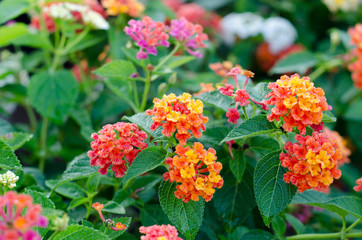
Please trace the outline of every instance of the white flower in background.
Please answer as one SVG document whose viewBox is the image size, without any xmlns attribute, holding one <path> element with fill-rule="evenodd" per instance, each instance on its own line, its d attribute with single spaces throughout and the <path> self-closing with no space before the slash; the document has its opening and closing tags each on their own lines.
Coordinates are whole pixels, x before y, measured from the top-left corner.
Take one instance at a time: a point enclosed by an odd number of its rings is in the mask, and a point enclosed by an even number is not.
<svg viewBox="0 0 362 240">
<path fill-rule="evenodd" d="M 350 11 L 357 11 L 359 8 L 360 2 L 361 4 L 360 0 L 322 0 L 326 6 L 327 6 L 330 11 L 335 12 L 339 10 L 340 9 L 343 11 L 347 12 Z"/>
<path fill-rule="evenodd" d="M 20 178 L 13 173 L 14 172 L 8 171 L 4 174 L 0 174 L 0 183 L 5 186 L 9 187 L 11 189 L 15 187 L 16 187 L 16 182 Z"/>
<path fill-rule="evenodd" d="M 221 21 L 221 25 L 223 32 L 223 38 L 226 44 L 230 45 L 234 44 L 237 36 L 242 39 L 258 35 L 262 31 L 263 23 L 264 19 L 260 16 L 250 12 L 243 13 L 231 13 L 224 17 Z"/>
<path fill-rule="evenodd" d="M 61 2 L 57 3 L 54 3 L 50 5 L 43 8 L 43 12 L 54 18 L 69 20 L 74 19 L 73 13 L 77 12 L 80 14 L 82 22 L 89 24 L 93 27 L 97 29 L 109 29 L 109 25 L 107 21 L 103 17 L 102 15 L 97 12 L 93 11 L 89 6 L 85 5 L 77 4 L 66 2 Z"/>
<path fill-rule="evenodd" d="M 291 46 L 295 41 L 297 37 L 297 32 L 293 25 L 287 20 L 283 18 L 279 17 L 271 17 L 264 21 L 262 32 L 264 39 L 269 45 L 271 53 L 276 54 Z"/>
</svg>

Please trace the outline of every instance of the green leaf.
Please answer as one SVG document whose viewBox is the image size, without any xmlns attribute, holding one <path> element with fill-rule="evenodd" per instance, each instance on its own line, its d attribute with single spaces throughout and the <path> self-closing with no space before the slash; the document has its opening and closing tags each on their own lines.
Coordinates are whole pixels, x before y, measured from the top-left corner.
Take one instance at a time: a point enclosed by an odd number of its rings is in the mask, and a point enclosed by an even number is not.
<svg viewBox="0 0 362 240">
<path fill-rule="evenodd" d="M 234 159 L 230 159 L 229 161 L 230 167 L 231 170 L 238 182 L 241 182 L 242 178 L 243 178 L 244 172 L 246 168 L 246 160 L 244 152 L 240 150 L 236 150 L 238 151 L 234 151 Z"/>
<path fill-rule="evenodd" d="M 337 119 L 333 114 L 333 113 L 329 111 L 324 111 L 326 112 L 323 112 L 322 122 L 327 123 L 332 123 L 337 121 Z"/>
<path fill-rule="evenodd" d="M 72 47 L 66 51 L 66 55 L 67 54 L 77 51 L 80 51 L 90 47 L 99 43 L 105 40 L 106 38 L 105 34 L 101 31 L 96 31 L 98 32 L 93 31 L 95 32 L 89 32 L 82 40 Z M 74 40 L 77 36 L 78 38 L 78 33 L 74 36 Z M 68 40 L 71 41 L 72 41 L 72 39 Z"/>
<path fill-rule="evenodd" d="M 142 225 L 145 226 L 160 225 L 164 224 L 165 225 L 170 224 L 170 222 L 167 216 L 168 215 L 165 215 L 161 208 L 158 204 L 153 204 L 151 205 L 146 205 L 142 208 L 140 210 L 140 214 Z"/>
<path fill-rule="evenodd" d="M 109 78 L 119 79 L 128 80 L 134 80 L 134 78 L 130 78 L 130 77 L 133 73 L 137 73 L 137 71 L 135 67 L 132 62 L 127 61 L 123 60 L 117 60 L 106 64 L 94 71 L 94 73 L 102 77 Z"/>
<path fill-rule="evenodd" d="M 0 29 L 0 37 L 1 35 L 0 42 L 0 47 L 3 47 L 9 45 L 11 40 L 12 40 L 22 35 L 24 35 L 28 33 L 29 32 L 27 27 L 25 24 L 21 23 L 17 23 L 9 26 L 1 26 Z M 0 7 L 0 15 L 2 10 L 3 10 L 1 6 Z M 0 17 L 1 19 L 1 15 Z"/>
<path fill-rule="evenodd" d="M 168 67 L 172 69 L 178 67 L 179 67 L 195 59 L 195 57 L 193 56 L 175 56 L 173 57 L 172 57 L 169 64 L 168 63 Z"/>
<path fill-rule="evenodd" d="M 109 228 L 105 230 L 105 228 L 103 225 L 100 230 L 106 234 L 107 234 L 110 239 L 119 239 L 118 237 L 125 233 L 127 230 L 128 229 L 123 230 L 119 231 L 115 231 Z M 127 228 L 130 226 L 132 218 L 130 217 L 123 217 L 119 218 L 115 218 L 111 219 L 116 223 L 119 222 L 126 225 Z M 128 239 L 127 237 L 126 239 Z"/>
<path fill-rule="evenodd" d="M 250 231 L 243 235 L 242 235 L 240 240 L 273 240 L 274 238 L 270 233 L 262 230 L 256 229 L 254 229 Z"/>
<path fill-rule="evenodd" d="M 262 102 L 265 98 L 266 95 L 270 92 L 271 92 L 271 89 L 268 88 L 268 84 L 270 83 L 265 82 L 261 82 L 254 86 L 255 87 L 250 88 L 248 84 L 246 88 L 247 89 L 250 96 L 254 99 L 259 102 Z"/>
<path fill-rule="evenodd" d="M 22 167 L 17 157 L 14 153 L 13 151 L 4 141 L 0 140 L 0 168 L 5 169 L 21 169 Z"/>
<path fill-rule="evenodd" d="M 219 217 L 223 219 L 223 221 L 228 222 L 231 226 L 236 224 L 241 225 L 248 217 L 255 205 L 255 199 L 253 189 L 253 169 L 248 163 L 244 173 L 243 179 L 240 183 L 236 181 L 235 177 L 229 171 L 220 173 L 224 179 L 224 184 L 221 189 L 217 189 L 214 195 L 213 200 L 214 206 Z"/>
<path fill-rule="evenodd" d="M 313 67 L 317 64 L 317 60 L 314 54 L 310 52 L 306 51 L 303 51 L 288 55 L 288 56 L 279 60 L 273 67 L 269 72 L 271 74 L 283 74 L 289 72 L 304 74 L 309 68 Z"/>
<path fill-rule="evenodd" d="M 28 90 L 28 95 L 32 104 L 39 113 L 43 116 L 48 117 L 58 122 L 62 122 L 65 117 L 67 116 L 76 100 L 78 90 L 78 86 L 76 81 L 72 73 L 65 70 L 61 70 L 53 73 L 45 72 L 39 73 L 32 76 L 30 82 Z"/>
<path fill-rule="evenodd" d="M 239 139 L 243 139 L 263 134 L 271 133 L 275 132 L 279 130 L 274 124 L 274 123 L 267 120 L 265 115 L 258 115 L 254 117 L 247 120 L 236 127 L 228 133 L 227 137 L 223 139 L 221 143 L 227 142 L 227 141 Z"/>
<path fill-rule="evenodd" d="M 150 147 L 145 149 L 140 152 L 134 160 L 131 165 L 127 171 L 126 175 L 124 177 L 124 182 L 126 182 L 131 179 L 143 174 L 155 168 L 160 165 L 165 161 L 166 155 L 167 154 L 166 150 L 160 147 L 152 146 Z"/>
<path fill-rule="evenodd" d="M 280 149 L 280 146 L 278 142 L 273 138 L 265 136 L 256 136 L 251 138 L 247 141 L 249 148 L 249 149 L 263 156 L 271 152 L 272 152 L 276 151 Z"/>
<path fill-rule="evenodd" d="M 89 199 L 84 197 L 80 197 L 73 199 L 69 204 L 69 205 L 67 209 L 68 211 L 81 205 L 85 204 L 89 202 Z"/>
<path fill-rule="evenodd" d="M 163 136 L 161 132 L 162 131 L 162 127 L 154 131 L 153 132 L 150 128 L 153 123 L 152 117 L 151 116 L 147 116 L 145 112 L 141 112 L 143 113 L 138 113 L 130 117 L 126 116 L 123 117 L 122 120 L 124 119 L 129 121 L 137 125 L 144 131 L 149 135 L 155 138 L 161 137 Z"/>
<path fill-rule="evenodd" d="M 201 100 L 206 104 L 212 105 L 225 111 L 227 111 L 227 109 L 231 107 L 231 106 L 234 102 L 233 101 L 230 97 L 223 95 L 218 91 L 215 91 L 211 92 L 206 92 L 196 97 Z"/>
<path fill-rule="evenodd" d="M 115 214 L 124 214 L 125 212 L 125 211 L 124 207 L 119 204 L 119 203 L 112 201 L 108 201 L 104 206 L 103 211 L 106 212 L 112 213 Z"/>
<path fill-rule="evenodd" d="M 48 38 L 46 38 L 42 35 L 39 33 L 35 34 L 29 33 L 30 34 L 25 34 L 15 38 L 10 41 L 11 44 L 19 46 L 23 46 L 37 48 L 43 48 L 47 50 L 51 50 L 52 49 L 52 45 Z"/>
<path fill-rule="evenodd" d="M 297 234 L 301 234 L 304 233 L 305 229 L 304 224 L 297 218 L 290 214 L 287 214 L 286 212 L 285 217 L 288 222 L 295 230 Z"/>
<path fill-rule="evenodd" d="M 278 152 L 273 152 L 265 156 L 260 160 L 258 162 L 255 169 L 254 178 L 254 190 L 257 204 L 261 213 L 266 217 L 274 216 L 281 212 L 290 202 L 295 194 L 296 189 L 293 185 L 285 183 L 283 179 L 283 176 L 286 171 L 281 165 L 281 161 L 279 159 L 280 151 L 276 151 Z"/>
<path fill-rule="evenodd" d="M 52 190 L 53 191 L 59 186 L 67 182 L 83 178 L 86 178 L 93 174 L 98 173 L 97 168 L 91 166 L 90 164 L 90 160 L 86 153 L 83 154 L 78 156 L 71 161 L 64 172 L 61 176 L 59 181 L 57 183 Z"/>
<path fill-rule="evenodd" d="M 82 239 L 103 240 L 111 240 L 108 236 L 101 232 L 95 229 L 80 225 L 71 225 L 67 227 L 67 229 L 57 234 L 53 239 L 56 240 L 78 240 Z"/>
<path fill-rule="evenodd" d="M 77 184 L 76 183 L 68 182 L 62 184 L 56 188 L 55 192 L 61 195 L 71 199 L 79 198 L 84 197 L 82 198 L 86 197 L 85 189 Z M 55 187 L 58 182 L 58 180 L 47 180 L 45 183 L 47 187 L 48 187 L 52 189 Z"/>
<path fill-rule="evenodd" d="M 193 201 L 191 200 L 187 203 L 183 202 L 182 200 L 175 197 L 174 193 L 176 190 L 176 184 L 165 181 L 162 182 L 159 188 L 159 194 L 160 204 L 163 210 L 166 214 L 175 227 L 185 236 L 187 240 L 193 240 L 195 237 L 202 223 L 204 211 L 205 203 L 202 198 L 198 201 Z"/>
<path fill-rule="evenodd" d="M 272 220 L 272 227 L 274 231 L 277 235 L 278 236 L 283 236 L 286 231 L 286 227 L 287 227 L 285 222 L 283 218 L 277 215 L 278 216 L 274 216 Z"/>
<path fill-rule="evenodd" d="M 0 136 L 1 136 L 8 133 L 15 132 L 15 130 L 10 123 L 5 120 L 1 118 L 0 119 Z"/>
<path fill-rule="evenodd" d="M 11 147 L 12 150 L 14 151 L 18 149 L 22 146 L 34 136 L 31 134 L 26 133 L 22 132 L 12 132 L 14 133 L 9 133 L 0 137 L 1 141 L 2 140 Z"/>
<path fill-rule="evenodd" d="M 362 121 L 362 99 L 359 99 L 351 103 L 348 108 L 344 115 L 344 118 L 348 120 L 357 121 Z"/>
<path fill-rule="evenodd" d="M 199 139 L 199 141 L 205 144 L 215 145 L 215 144 L 217 145 L 226 137 L 228 133 L 232 128 L 226 127 L 207 127 L 205 131 L 204 131 L 202 135 Z"/>
<path fill-rule="evenodd" d="M 90 115 L 86 109 L 82 108 L 79 106 L 74 106 L 71 110 L 70 112 L 70 116 L 75 120 L 80 127 L 81 128 L 80 132 L 83 137 L 84 138 L 89 141 L 91 141 L 91 134 L 95 132 L 95 131 L 92 126 L 92 123 Z"/>
<path fill-rule="evenodd" d="M 343 216 L 349 214 L 349 213 L 359 218 L 362 218 L 362 198 L 357 197 L 353 196 L 342 196 L 331 198 L 326 194 L 310 190 L 308 190 L 296 195 L 291 203 L 304 204 L 318 207 L 323 208 L 336 213 Z"/>
<path fill-rule="evenodd" d="M 25 0 L 3 0 L 0 4 L 0 24 L 2 24 L 26 12 L 28 7 L 29 7 L 29 1 Z M 4 37 L 1 35 L 0 35 L 0 36 Z"/>
</svg>

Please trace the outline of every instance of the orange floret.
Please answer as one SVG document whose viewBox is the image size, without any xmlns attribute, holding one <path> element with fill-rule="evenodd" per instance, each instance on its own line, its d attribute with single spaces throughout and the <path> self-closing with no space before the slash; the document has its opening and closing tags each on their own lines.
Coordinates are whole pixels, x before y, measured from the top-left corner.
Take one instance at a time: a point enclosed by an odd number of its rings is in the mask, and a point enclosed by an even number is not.
<svg viewBox="0 0 362 240">
<path fill-rule="evenodd" d="M 323 116 L 322 112 L 327 110 L 331 107 L 327 104 L 323 89 L 314 87 L 314 84 L 310 81 L 309 77 L 304 77 L 300 78 L 299 74 L 295 74 L 290 77 L 283 75 L 280 79 L 273 83 L 269 83 L 268 88 L 272 90 L 266 97 L 270 99 L 264 101 L 266 104 L 275 106 L 271 109 L 271 113 L 267 117 L 269 121 L 279 121 L 282 117 L 284 121 L 283 127 L 285 131 L 289 132 L 293 131 L 293 127 L 297 127 L 301 134 L 305 134 L 307 125 L 316 125 L 320 124 Z"/>
<path fill-rule="evenodd" d="M 349 163 L 350 161 L 349 157 L 351 154 L 351 150 L 347 147 L 347 143 L 346 141 L 338 132 L 334 131 L 331 130 L 325 127 L 323 130 L 324 133 L 328 135 L 328 137 L 329 137 L 335 141 L 335 145 L 334 146 L 335 148 L 340 150 L 342 155 L 342 157 L 340 161 L 339 162 L 339 166 L 344 165 L 342 164 Z"/>
<path fill-rule="evenodd" d="M 141 3 L 136 0 L 102 0 L 101 2 L 103 7 L 106 8 L 106 13 L 111 16 L 115 16 L 121 14 L 126 14 L 132 17 L 137 17 L 145 10 L 145 6 Z"/>
<path fill-rule="evenodd" d="M 191 99 L 191 95 L 187 93 L 177 96 L 172 93 L 170 95 L 166 95 L 161 99 L 154 98 L 154 108 L 151 110 L 146 110 L 146 115 L 153 116 L 152 119 L 154 122 L 151 126 L 151 130 L 155 130 L 162 126 L 163 128 L 162 134 L 169 137 L 176 132 L 175 138 L 179 140 L 182 145 L 185 145 L 188 138 L 191 138 L 191 134 L 196 138 L 203 136 L 201 131 L 205 131 L 205 125 L 208 121 L 207 117 L 203 116 L 203 103 L 199 100 L 195 100 Z"/>
<path fill-rule="evenodd" d="M 223 184 L 223 180 L 219 173 L 222 168 L 222 164 L 216 161 L 217 157 L 215 156 L 216 152 L 214 149 L 210 148 L 206 150 L 201 143 L 195 142 L 192 148 L 179 145 L 176 148 L 176 155 L 172 158 L 167 158 L 166 163 L 169 167 L 169 172 L 164 174 L 164 178 L 166 181 L 182 183 L 176 187 L 175 196 L 187 203 L 189 200 L 198 201 L 201 195 L 206 201 L 210 201 L 212 198 L 216 188 L 221 188 Z"/>
<path fill-rule="evenodd" d="M 313 189 L 325 192 L 334 179 L 339 179 L 341 175 L 341 171 L 337 169 L 339 162 L 342 157 L 341 152 L 338 148 L 335 148 L 335 141 L 327 136 L 325 133 L 313 132 L 312 136 L 306 136 L 296 135 L 297 143 L 287 142 L 284 147 L 287 153 L 282 152 L 280 155 L 280 159 L 282 162 L 282 166 L 289 169 L 289 172 L 284 174 L 284 181 L 287 183 L 291 183 L 297 187 L 300 193 L 308 189 Z"/>
</svg>

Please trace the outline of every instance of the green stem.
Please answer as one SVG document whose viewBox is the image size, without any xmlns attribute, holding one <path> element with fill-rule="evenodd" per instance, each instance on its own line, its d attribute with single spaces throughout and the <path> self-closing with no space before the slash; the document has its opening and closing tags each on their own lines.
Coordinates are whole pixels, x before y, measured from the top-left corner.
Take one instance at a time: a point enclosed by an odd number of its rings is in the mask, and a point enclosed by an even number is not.
<svg viewBox="0 0 362 240">
<path fill-rule="evenodd" d="M 282 138 L 280 134 L 278 132 L 276 135 L 276 138 L 282 150 L 284 148 L 285 142 Z"/>
<path fill-rule="evenodd" d="M 35 115 L 34 111 L 31 106 L 27 103 L 24 103 L 23 105 L 25 109 L 29 119 L 31 132 L 35 132 L 37 124 L 36 116 Z"/>
<path fill-rule="evenodd" d="M 130 180 L 122 187 L 124 188 L 121 188 L 125 191 L 127 191 L 132 185 L 134 181 L 134 178 Z"/>
<path fill-rule="evenodd" d="M 341 240 L 347 240 L 346 235 L 346 224 L 345 217 L 343 216 L 341 216 L 342 221 L 343 225 L 340 233 L 341 235 Z"/>
<path fill-rule="evenodd" d="M 64 34 L 62 34 L 59 45 L 57 46 L 57 50 L 55 51 L 54 58 L 51 68 L 52 71 L 55 71 L 59 63 L 60 59 L 62 55 L 62 49 L 63 49 L 66 42 L 66 35 Z"/>
<path fill-rule="evenodd" d="M 45 116 L 43 119 L 41 130 L 40 141 L 40 154 L 39 165 L 39 169 L 41 172 L 45 172 L 44 171 L 46 156 L 47 149 L 46 148 L 47 132 L 48 124 L 48 120 Z"/>
<path fill-rule="evenodd" d="M 298 240 L 317 239 L 336 239 L 341 238 L 341 232 L 337 233 L 333 233 L 317 234 L 304 234 L 292 236 L 285 238 L 288 240 Z M 362 237 L 362 232 L 357 232 L 353 233 L 349 233 L 345 234 L 345 237 L 348 238 L 353 238 Z"/>
<path fill-rule="evenodd" d="M 69 51 L 81 41 L 82 41 L 85 36 L 87 35 L 90 29 L 90 26 L 88 26 L 79 34 L 78 34 L 76 38 L 68 43 L 65 48 L 61 50 L 61 53 L 65 55 L 65 54 L 69 53 L 67 52 Z"/>
<path fill-rule="evenodd" d="M 310 79 L 310 81 L 314 81 L 315 80 L 322 75 L 322 74 L 330 69 L 341 65 L 344 62 L 339 58 L 338 58 L 331 61 L 325 63 L 320 66 L 314 71 L 309 75 Z"/>
<path fill-rule="evenodd" d="M 153 71 L 156 72 L 172 57 L 180 48 L 181 44 L 180 46 L 180 43 L 177 43 L 172 51 L 160 62 L 159 63 L 154 69 Z"/>
<path fill-rule="evenodd" d="M 132 85 L 134 98 L 135 105 L 136 105 L 138 109 L 139 107 L 139 99 L 137 85 L 136 81 L 132 81 Z"/>
<path fill-rule="evenodd" d="M 242 110 L 244 114 L 246 119 L 249 119 L 247 112 L 246 113 L 246 109 L 243 105 Z"/>
<path fill-rule="evenodd" d="M 349 232 L 350 231 L 361 222 L 361 219 L 358 219 L 346 229 L 346 232 Z"/>
<path fill-rule="evenodd" d="M 56 230 L 58 231 L 56 231 L 50 236 L 48 240 L 50 240 L 54 239 L 54 237 L 61 231 Z"/>
<path fill-rule="evenodd" d="M 147 102 L 147 99 L 150 88 L 151 78 L 152 74 L 151 72 L 148 74 L 149 78 L 148 76 L 146 83 L 145 81 L 145 85 L 142 99 L 141 107 L 140 108 L 141 112 L 145 110 Z"/>
</svg>

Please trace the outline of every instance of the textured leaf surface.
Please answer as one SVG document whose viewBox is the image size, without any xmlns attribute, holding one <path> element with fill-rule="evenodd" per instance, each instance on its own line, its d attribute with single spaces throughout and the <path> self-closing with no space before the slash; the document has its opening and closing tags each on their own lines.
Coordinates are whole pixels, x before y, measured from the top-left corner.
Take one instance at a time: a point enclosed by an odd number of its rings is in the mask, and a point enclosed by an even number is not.
<svg viewBox="0 0 362 240">
<path fill-rule="evenodd" d="M 211 92 L 207 92 L 200 95 L 197 98 L 203 101 L 205 105 L 206 104 L 209 104 L 213 106 L 217 107 L 225 111 L 227 111 L 228 107 L 229 109 L 233 103 L 234 103 L 232 99 L 227 96 L 223 95 L 218 91 L 215 91 Z"/>
<path fill-rule="evenodd" d="M 258 115 L 254 117 L 247 120 L 229 132 L 227 136 L 223 139 L 221 143 L 232 140 L 248 138 L 249 137 L 270 133 L 278 131 L 278 130 L 274 124 L 274 123 L 270 122 L 267 120 L 265 115 Z"/>
<path fill-rule="evenodd" d="M 166 225 L 171 223 L 170 222 L 166 214 L 163 212 L 161 207 L 157 204 L 153 204 L 151 205 L 146 205 L 142 208 L 140 210 L 141 214 L 140 212 L 141 221 L 143 226 L 162 225 L 162 224 Z"/>
<path fill-rule="evenodd" d="M 310 52 L 304 51 L 288 55 L 287 57 L 283 58 L 277 62 L 269 72 L 272 74 L 283 74 L 289 72 L 294 72 L 298 73 L 303 74 L 310 68 L 316 65 L 317 64 L 317 60 L 314 54 Z"/>
<path fill-rule="evenodd" d="M 280 151 L 276 151 L 266 155 L 258 162 L 255 169 L 254 178 L 254 190 L 257 204 L 261 213 L 266 217 L 274 216 L 281 212 L 290 202 L 295 194 L 296 189 L 293 185 L 285 183 L 283 179 L 283 176 L 286 171 L 281 165 L 281 161 L 279 159 Z"/>
<path fill-rule="evenodd" d="M 295 196 L 292 203 L 305 204 L 320 207 L 336 213 L 340 215 L 344 215 L 351 214 L 359 218 L 362 218 L 362 198 L 357 197 L 353 196 L 342 196 L 331 198 L 327 195 L 323 193 L 318 192 L 311 190 L 307 190 L 302 193 Z"/>
<path fill-rule="evenodd" d="M 20 132 L 15 132 L 5 135 L 3 135 L 0 139 L 7 143 L 11 148 L 14 151 L 18 149 L 22 146 L 33 137 L 33 135 L 28 133 Z"/>
<path fill-rule="evenodd" d="M 110 239 L 119 239 L 118 237 L 125 233 L 127 230 L 128 229 L 123 230 L 119 231 L 115 231 L 111 229 L 108 229 L 104 231 L 104 226 L 102 226 L 101 229 L 101 231 L 107 234 Z M 112 220 L 116 222 L 116 223 L 119 222 L 126 225 L 127 229 L 128 228 L 131 223 L 132 218 L 130 217 L 123 217 L 119 218 L 113 218 Z"/>
<path fill-rule="evenodd" d="M 242 234 L 241 240 L 273 240 L 274 238 L 270 233 L 262 230 L 257 229 L 253 229 L 255 230 L 252 230 L 243 235 Z"/>
<path fill-rule="evenodd" d="M 164 149 L 160 147 L 152 146 L 141 151 L 137 156 L 132 163 L 132 164 L 127 171 L 126 175 L 124 177 L 124 182 L 125 182 L 131 179 L 149 171 L 155 168 L 164 162 L 167 153 Z"/>
<path fill-rule="evenodd" d="M 246 166 L 246 160 L 244 152 L 240 150 L 236 150 L 238 151 L 234 151 L 234 159 L 230 159 L 229 164 L 230 164 L 230 168 L 232 172 L 239 183 L 242 180 Z"/>
<path fill-rule="evenodd" d="M 0 4 L 0 24 L 2 24 L 20 15 L 26 11 L 29 6 L 29 1 L 25 0 L 3 0 Z"/>
<path fill-rule="evenodd" d="M 106 64 L 96 70 L 95 74 L 106 78 L 125 79 L 135 80 L 134 79 L 129 77 L 133 74 L 137 72 L 132 62 L 127 61 L 123 60 L 118 60 Z"/>
<path fill-rule="evenodd" d="M 218 145 L 227 135 L 232 128 L 228 127 L 207 127 L 205 131 L 202 133 L 202 137 L 197 140 L 201 142 L 204 144 L 206 143 L 212 145 Z"/>
<path fill-rule="evenodd" d="M 75 102 L 77 96 L 78 88 L 76 81 L 72 73 L 66 70 L 62 70 L 53 73 L 43 72 L 32 76 L 30 82 L 28 92 L 29 97 L 32 104 L 39 113 L 43 116 L 48 117 L 60 123 L 68 114 L 72 107 Z"/>
<path fill-rule="evenodd" d="M 159 192 L 160 204 L 163 210 L 166 214 L 175 227 L 185 236 L 187 240 L 193 240 L 198 232 L 203 220 L 204 211 L 205 203 L 201 196 L 199 201 L 189 201 L 188 203 L 184 203 L 182 200 L 175 197 L 174 193 L 176 189 L 176 184 L 164 181 L 163 180 L 159 188 Z"/>
<path fill-rule="evenodd" d="M 333 113 L 329 111 L 324 111 L 326 112 L 323 112 L 322 122 L 326 123 L 330 123 L 338 121 L 337 120 L 337 119 L 333 114 Z"/>
<path fill-rule="evenodd" d="M 66 230 L 63 231 L 56 235 L 53 239 L 56 240 L 78 240 L 82 239 L 103 240 L 111 240 L 108 236 L 101 232 L 95 229 L 80 225 L 69 225 Z"/>
<path fill-rule="evenodd" d="M 154 131 L 153 132 L 150 128 L 153 123 L 152 117 L 151 116 L 147 116 L 145 112 L 144 112 L 133 115 L 132 117 L 125 116 L 121 119 L 125 119 L 137 125 L 148 134 L 154 137 L 154 138 L 161 137 L 163 136 L 161 132 L 162 131 L 162 127 Z"/>
<path fill-rule="evenodd" d="M 246 88 L 248 91 L 251 97 L 257 101 L 260 102 L 264 100 L 266 95 L 272 90 L 268 88 L 268 84 L 270 83 L 264 82 L 260 82 L 262 83 L 258 83 L 258 84 L 251 88 L 247 86 Z"/>
<path fill-rule="evenodd" d="M 21 169 L 22 166 L 21 165 L 18 159 L 11 148 L 7 145 L 4 141 L 0 140 L 0 168 L 5 169 Z"/>
<path fill-rule="evenodd" d="M 230 171 L 221 173 L 224 179 L 224 184 L 221 189 L 217 189 L 215 193 L 212 201 L 216 210 L 217 214 L 223 219 L 231 224 L 236 222 L 240 225 L 246 220 L 255 204 L 255 199 L 253 191 L 253 171 L 252 166 L 248 165 L 244 173 L 243 179 L 239 184 L 236 180 L 233 175 Z"/>
<path fill-rule="evenodd" d="M 91 141 L 91 134 L 95 132 L 95 131 L 92 126 L 92 123 L 91 118 L 87 110 L 78 106 L 72 108 L 70 114 L 72 118 L 76 121 L 81 128 L 80 132 L 81 134 L 86 140 Z"/>
<path fill-rule="evenodd" d="M 90 164 L 90 160 L 86 153 L 83 154 L 78 156 L 71 161 L 68 165 L 66 169 L 63 174 L 62 174 L 60 179 L 54 187 L 53 190 L 59 186 L 60 185 L 67 182 L 87 177 L 98 172 L 97 168 L 91 166 Z"/>
<path fill-rule="evenodd" d="M 272 152 L 276 151 L 280 149 L 280 146 L 278 142 L 274 139 L 270 137 L 264 136 L 256 136 L 251 138 L 250 138 L 247 143 L 249 147 L 249 149 L 260 154 L 261 155 L 265 155 L 271 152 Z"/>
</svg>

